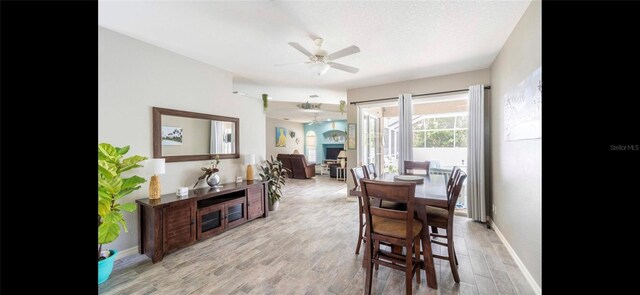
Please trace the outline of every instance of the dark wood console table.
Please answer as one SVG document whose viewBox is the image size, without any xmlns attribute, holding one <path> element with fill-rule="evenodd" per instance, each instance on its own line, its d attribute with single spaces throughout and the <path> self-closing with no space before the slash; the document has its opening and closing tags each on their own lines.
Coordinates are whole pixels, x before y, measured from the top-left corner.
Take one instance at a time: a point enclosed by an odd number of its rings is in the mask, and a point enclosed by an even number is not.
<svg viewBox="0 0 640 295">
<path fill-rule="evenodd" d="M 267 182 L 251 180 L 240 183 L 224 183 L 221 188 L 201 188 L 189 191 L 187 196 L 178 196 L 174 193 L 162 195 L 160 199 L 152 200 L 145 198 L 137 200 L 139 217 L 139 254 L 145 254 L 151 258 L 153 263 L 161 261 L 163 257 L 169 253 L 215 235 L 259 217 L 268 217 L 267 200 L 265 196 Z"/>
</svg>

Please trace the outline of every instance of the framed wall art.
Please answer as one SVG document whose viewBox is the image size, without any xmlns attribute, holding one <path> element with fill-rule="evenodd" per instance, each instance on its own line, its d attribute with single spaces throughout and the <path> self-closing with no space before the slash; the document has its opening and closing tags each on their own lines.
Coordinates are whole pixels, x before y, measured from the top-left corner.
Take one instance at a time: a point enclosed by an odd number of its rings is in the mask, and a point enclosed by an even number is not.
<svg viewBox="0 0 640 295">
<path fill-rule="evenodd" d="M 275 127 L 276 129 L 276 135 L 275 133 L 276 139 L 275 137 L 276 143 L 276 147 L 286 147 L 287 138 L 286 137 L 287 131 L 285 128 L 279 127 Z"/>
<path fill-rule="evenodd" d="M 356 131 L 356 124 L 354 123 L 349 123 L 348 126 L 348 133 L 347 137 L 348 141 L 347 145 L 349 150 L 353 150 L 356 149 L 357 142 L 356 141 L 357 132 Z"/>
<path fill-rule="evenodd" d="M 504 115 L 505 138 L 507 141 L 516 140 L 541 138 L 541 129 L 542 83 L 541 66 L 535 70 L 527 77 L 507 93 L 505 94 Z"/>
</svg>

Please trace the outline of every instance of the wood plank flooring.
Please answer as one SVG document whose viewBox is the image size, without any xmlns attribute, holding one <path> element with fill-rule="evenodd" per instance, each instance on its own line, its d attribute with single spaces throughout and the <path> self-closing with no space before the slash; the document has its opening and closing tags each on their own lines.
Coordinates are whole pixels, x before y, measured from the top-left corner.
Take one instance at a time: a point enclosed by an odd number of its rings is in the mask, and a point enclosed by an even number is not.
<svg viewBox="0 0 640 295">
<path fill-rule="evenodd" d="M 147 256 L 137 254 L 116 261 L 111 277 L 98 288 L 100 294 L 361 294 L 364 288 L 364 270 L 361 266 L 364 249 L 359 256 L 354 255 L 358 232 L 357 202 L 346 202 L 346 183 L 320 175 L 308 180 L 288 179 L 279 210 L 271 213 L 268 219 L 257 219 L 219 235 L 168 255 L 159 263 L 153 265 Z M 532 290 L 494 231 L 465 217 L 455 216 L 454 237 L 459 260 L 460 284 L 455 284 L 447 261 L 435 259 L 439 290 L 428 289 L 423 271 L 421 285 L 413 287 L 413 294 L 534 294 Z M 404 294 L 404 273 L 381 266 L 378 271 L 374 271 L 373 294 Z M 446 254 L 446 249 L 433 244 L 434 252 Z"/>
</svg>

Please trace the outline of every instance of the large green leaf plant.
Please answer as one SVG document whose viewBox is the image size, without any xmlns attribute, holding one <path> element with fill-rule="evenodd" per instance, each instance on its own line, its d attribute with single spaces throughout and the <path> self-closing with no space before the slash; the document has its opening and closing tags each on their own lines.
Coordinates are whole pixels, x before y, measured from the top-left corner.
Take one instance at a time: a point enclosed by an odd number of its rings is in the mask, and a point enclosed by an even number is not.
<svg viewBox="0 0 640 295">
<path fill-rule="evenodd" d="M 282 188 L 285 184 L 286 174 L 287 170 L 283 167 L 283 163 L 281 161 L 272 159 L 274 158 L 271 155 L 271 160 L 265 160 L 266 166 L 260 166 L 262 171 L 259 174 L 263 181 L 268 181 L 268 196 L 269 204 L 272 205 L 276 202 L 280 200 L 282 196 Z"/>
<path fill-rule="evenodd" d="M 107 143 L 100 143 L 98 146 L 98 260 L 103 245 L 114 241 L 119 235 L 121 231 L 121 226 L 127 233 L 126 221 L 124 220 L 122 211 L 132 212 L 136 210 L 136 205 L 132 203 L 119 204 L 118 200 L 140 188 L 140 184 L 146 182 L 144 178 L 137 176 L 133 176 L 125 178 L 121 177 L 122 172 L 143 166 L 138 163 L 148 158 L 137 155 L 125 158 L 122 157 L 129 151 L 129 146 L 121 147 L 115 147 Z"/>
</svg>

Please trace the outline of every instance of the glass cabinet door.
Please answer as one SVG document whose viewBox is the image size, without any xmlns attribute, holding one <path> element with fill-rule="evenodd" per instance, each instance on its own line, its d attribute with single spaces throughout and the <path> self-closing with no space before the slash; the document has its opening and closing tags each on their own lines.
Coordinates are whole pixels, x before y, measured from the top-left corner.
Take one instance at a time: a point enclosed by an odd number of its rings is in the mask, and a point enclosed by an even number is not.
<svg viewBox="0 0 640 295">
<path fill-rule="evenodd" d="M 209 237 L 221 232 L 224 231 L 224 205 L 220 204 L 211 206 L 198 210 L 198 220 L 197 229 L 198 239 L 203 238 Z"/>
<path fill-rule="evenodd" d="M 230 228 L 238 225 L 242 224 L 247 221 L 246 206 L 246 198 L 240 198 L 235 200 L 231 201 L 225 203 L 226 213 L 225 220 L 226 218 L 226 226 Z"/>
</svg>

